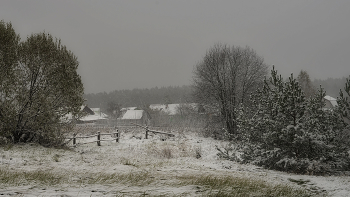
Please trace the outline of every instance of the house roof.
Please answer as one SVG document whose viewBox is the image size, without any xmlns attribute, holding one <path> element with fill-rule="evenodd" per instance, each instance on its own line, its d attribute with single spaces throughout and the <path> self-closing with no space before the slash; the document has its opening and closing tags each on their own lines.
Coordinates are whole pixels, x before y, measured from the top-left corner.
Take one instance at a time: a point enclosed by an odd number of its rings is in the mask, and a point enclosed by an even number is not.
<svg viewBox="0 0 350 197">
<path fill-rule="evenodd" d="M 80 111 L 84 111 L 89 114 L 92 115 L 95 113 L 91 110 L 92 109 L 85 105 L 82 105 L 80 109 Z"/>
<path fill-rule="evenodd" d="M 327 95 L 323 98 L 329 101 L 332 105 L 334 107 L 338 105 L 337 103 L 337 99 L 334 98 L 328 95 Z"/>
<path fill-rule="evenodd" d="M 127 110 L 124 115 L 123 115 L 121 119 L 132 119 L 136 120 L 137 119 L 141 119 L 143 115 L 144 110 Z"/>
<path fill-rule="evenodd" d="M 81 107 L 81 111 L 89 112 L 87 113 L 89 114 L 85 116 L 80 118 L 79 120 L 82 121 L 89 121 L 104 120 L 108 118 L 109 117 L 105 114 L 101 112 L 100 108 L 90 108 L 84 105 L 82 106 Z"/>
<path fill-rule="evenodd" d="M 94 114 L 99 116 L 103 118 L 108 118 L 108 115 L 100 111 L 102 110 L 99 108 L 90 108 L 94 113 Z"/>
<path fill-rule="evenodd" d="M 108 119 L 105 117 L 103 117 L 99 115 L 95 114 L 93 115 L 88 115 L 83 117 L 78 120 L 83 121 L 92 121 L 101 120 Z"/>
</svg>

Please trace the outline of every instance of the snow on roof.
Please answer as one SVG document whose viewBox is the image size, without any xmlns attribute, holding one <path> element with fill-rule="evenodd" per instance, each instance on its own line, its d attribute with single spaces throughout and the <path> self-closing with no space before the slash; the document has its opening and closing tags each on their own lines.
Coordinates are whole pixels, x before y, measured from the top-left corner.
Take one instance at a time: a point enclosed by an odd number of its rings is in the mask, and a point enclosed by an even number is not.
<svg viewBox="0 0 350 197">
<path fill-rule="evenodd" d="M 88 115 L 81 118 L 78 120 L 85 121 L 93 121 L 107 119 L 106 117 L 103 117 L 99 115 L 95 114 L 93 115 Z"/>
<path fill-rule="evenodd" d="M 81 111 L 85 110 L 90 111 L 95 114 L 92 114 L 88 113 L 87 115 L 80 118 L 79 120 L 82 121 L 92 121 L 103 120 L 108 119 L 108 115 L 102 112 L 101 112 L 100 108 L 90 108 L 85 105 L 82 105 L 80 109 L 81 109 Z M 73 119 L 72 113 L 67 113 L 63 118 L 62 116 L 61 121 L 66 122 L 67 122 Z"/>
<path fill-rule="evenodd" d="M 121 119 L 141 119 L 143 115 L 144 110 L 127 110 Z"/>
<path fill-rule="evenodd" d="M 108 115 L 105 114 L 101 112 L 100 108 L 90 108 L 85 105 L 83 105 L 82 107 L 81 105 L 81 110 L 84 110 L 86 108 L 90 109 L 94 114 L 89 114 L 85 116 L 80 118 L 79 120 L 82 121 L 90 121 L 103 120 L 108 118 Z"/>
<path fill-rule="evenodd" d="M 332 105 L 334 107 L 338 105 L 337 103 L 337 99 L 334 98 L 328 95 L 327 95 L 323 98 L 329 101 Z"/>
</svg>

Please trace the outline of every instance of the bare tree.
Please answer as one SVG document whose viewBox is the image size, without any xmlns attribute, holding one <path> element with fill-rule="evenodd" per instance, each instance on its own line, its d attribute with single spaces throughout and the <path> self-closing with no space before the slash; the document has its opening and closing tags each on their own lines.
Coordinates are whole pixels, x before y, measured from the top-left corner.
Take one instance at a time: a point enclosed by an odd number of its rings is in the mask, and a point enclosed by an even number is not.
<svg viewBox="0 0 350 197">
<path fill-rule="evenodd" d="M 248 106 L 250 94 L 260 86 L 261 86 L 264 78 L 267 73 L 268 66 L 264 63 L 264 59 L 258 55 L 254 50 L 248 47 L 242 48 L 244 47 L 234 46 L 230 47 L 226 45 L 216 44 L 207 52 L 202 61 L 195 66 L 193 80 L 195 98 L 196 98 L 198 102 L 205 105 L 214 107 L 220 111 L 221 118 L 227 130 L 232 134 L 236 134 L 236 120 L 237 118 L 236 109 L 239 105 Z"/>
</svg>

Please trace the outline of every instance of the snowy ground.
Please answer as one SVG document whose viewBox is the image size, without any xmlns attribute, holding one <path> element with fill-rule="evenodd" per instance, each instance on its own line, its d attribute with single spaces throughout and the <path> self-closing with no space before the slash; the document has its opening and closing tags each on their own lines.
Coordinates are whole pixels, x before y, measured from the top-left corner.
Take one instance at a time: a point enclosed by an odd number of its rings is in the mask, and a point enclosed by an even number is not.
<svg viewBox="0 0 350 197">
<path fill-rule="evenodd" d="M 223 147 L 227 143 L 209 138 L 201 137 L 194 133 L 175 133 L 176 137 L 162 141 L 159 135 L 150 136 L 149 139 L 144 139 L 144 133 L 139 130 L 135 130 L 122 134 L 119 144 L 114 141 L 102 142 L 102 146 L 98 146 L 94 143 L 82 145 L 70 150 L 44 148 L 34 144 L 17 145 L 10 148 L 0 147 L 0 169 L 5 169 L 11 171 L 23 171 L 27 172 L 40 171 L 50 172 L 68 177 L 68 182 L 54 185 L 38 183 L 34 181 L 28 181 L 17 184 L 0 184 L 0 195 L 5 196 L 128 196 L 159 195 L 170 196 L 174 195 L 189 196 L 202 196 L 207 191 L 205 187 L 193 185 L 180 185 L 175 183 L 177 176 L 199 176 L 208 175 L 223 176 L 232 175 L 238 177 L 248 177 L 252 179 L 261 179 L 272 184 L 286 184 L 296 187 L 304 187 L 317 192 L 318 195 L 337 196 L 350 196 L 350 176 L 318 176 L 298 175 L 268 170 L 253 165 L 243 165 L 233 162 L 217 158 L 217 151 L 215 146 Z M 87 181 L 89 177 L 98 176 L 98 173 L 107 174 L 131 174 L 137 176 L 149 176 L 145 180 L 153 183 L 141 183 L 143 179 L 139 182 L 127 182 L 111 183 L 107 182 L 94 184 Z M 301 186 L 290 180 L 305 181 Z M 77 140 L 78 144 L 84 140 Z"/>
</svg>

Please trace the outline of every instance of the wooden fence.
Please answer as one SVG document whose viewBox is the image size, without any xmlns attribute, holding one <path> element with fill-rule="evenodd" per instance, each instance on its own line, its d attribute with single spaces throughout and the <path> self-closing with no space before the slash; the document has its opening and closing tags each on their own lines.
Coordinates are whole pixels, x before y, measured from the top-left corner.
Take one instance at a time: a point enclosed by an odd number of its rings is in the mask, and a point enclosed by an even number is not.
<svg viewBox="0 0 350 197">
<path fill-rule="evenodd" d="M 118 129 L 115 128 L 117 127 L 111 127 L 105 126 L 103 127 L 91 125 L 82 125 L 77 127 L 90 128 L 88 127 L 97 128 L 112 129 L 116 130 L 116 132 L 108 133 L 102 133 L 99 131 L 95 134 L 87 136 L 77 136 L 77 133 L 74 133 L 72 138 L 65 138 L 69 141 L 66 142 L 67 145 L 70 141 L 73 141 L 73 146 L 81 145 L 83 144 L 94 143 L 96 142 L 98 146 L 101 146 L 101 141 L 113 141 L 115 140 L 118 144 L 120 137 L 120 133 Z M 167 135 L 171 137 L 175 137 L 175 135 L 170 133 L 167 133 L 159 131 L 149 129 L 148 126 L 144 126 L 133 123 L 136 127 L 140 127 L 145 129 L 145 139 L 148 139 L 149 132 L 156 134 L 160 134 Z M 97 137 L 97 139 L 95 141 L 80 143 L 77 144 L 77 139 L 91 138 L 95 138 L 93 137 Z M 108 136 L 108 135 L 112 137 L 112 139 L 101 139 L 101 136 Z"/>
<path fill-rule="evenodd" d="M 117 143 L 119 142 L 120 134 L 117 128 L 117 132 L 109 133 L 101 133 L 99 130 L 96 134 L 87 136 L 78 136 L 76 135 L 78 134 L 74 133 L 72 138 L 65 138 L 69 140 L 69 141 L 65 143 L 70 143 L 68 142 L 73 141 L 73 146 L 81 145 L 83 144 L 94 143 L 96 142 L 98 146 L 101 146 L 101 141 L 114 141 L 114 139 Z M 76 143 L 77 139 L 90 138 L 94 138 L 92 137 L 97 137 L 97 140 L 89 142 L 80 143 L 78 144 Z M 112 137 L 112 139 L 101 139 L 101 136 L 108 136 L 108 135 Z"/>
<path fill-rule="evenodd" d="M 155 134 L 160 134 L 167 135 L 171 137 L 175 137 L 175 135 L 173 134 L 163 132 L 154 130 L 151 130 L 147 127 L 149 126 L 144 126 L 136 124 L 132 123 L 137 126 L 145 129 L 145 139 L 148 139 L 148 135 L 150 131 L 151 132 Z"/>
</svg>

